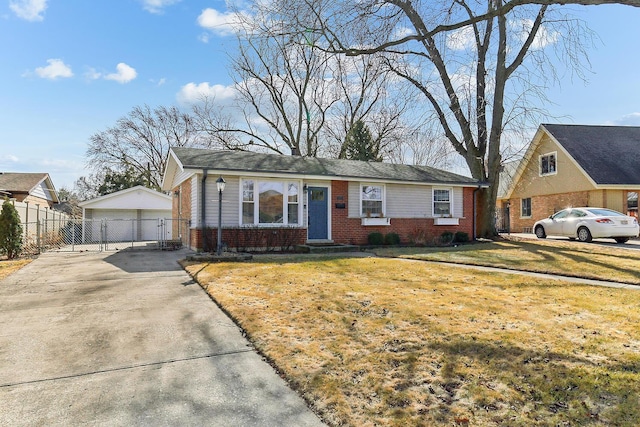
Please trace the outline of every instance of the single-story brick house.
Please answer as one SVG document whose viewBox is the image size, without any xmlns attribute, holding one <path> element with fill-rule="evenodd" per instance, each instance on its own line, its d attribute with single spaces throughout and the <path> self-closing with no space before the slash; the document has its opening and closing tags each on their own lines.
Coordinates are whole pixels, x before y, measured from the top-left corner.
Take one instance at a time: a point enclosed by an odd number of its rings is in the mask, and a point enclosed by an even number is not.
<svg viewBox="0 0 640 427">
<path fill-rule="evenodd" d="M 366 244 L 370 232 L 397 233 L 403 242 L 422 240 L 429 242 L 446 231 L 465 231 L 472 239 L 474 231 L 474 198 L 476 189 L 487 186 L 467 177 L 428 167 L 348 160 L 328 159 L 234 151 L 221 151 L 187 148 L 171 148 L 161 190 L 173 192 L 173 218 L 190 219 L 191 247 L 198 249 L 212 250 L 211 243 L 217 240 L 219 197 L 216 182 L 221 176 L 226 184 L 222 196 L 222 240 L 229 247 L 260 247 L 264 242 L 246 243 L 258 230 L 263 232 L 262 238 L 287 239 L 293 244 L 314 243 Z"/>
<path fill-rule="evenodd" d="M 498 209 L 508 214 L 508 232 L 530 232 L 534 222 L 567 207 L 591 206 L 608 208 L 638 217 L 638 195 L 640 191 L 640 127 L 549 124 L 541 124 L 521 161 L 501 186 L 504 190 L 498 197 Z"/>
</svg>

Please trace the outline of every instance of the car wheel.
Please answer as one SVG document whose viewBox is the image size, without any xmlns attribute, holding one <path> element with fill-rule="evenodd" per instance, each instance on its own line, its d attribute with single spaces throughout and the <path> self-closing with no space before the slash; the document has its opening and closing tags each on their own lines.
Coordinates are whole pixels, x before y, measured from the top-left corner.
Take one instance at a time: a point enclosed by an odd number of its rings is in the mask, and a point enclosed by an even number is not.
<svg viewBox="0 0 640 427">
<path fill-rule="evenodd" d="M 628 237 L 623 237 L 619 238 L 615 238 L 615 240 L 618 244 L 622 244 L 626 243 L 629 239 Z"/>
<path fill-rule="evenodd" d="M 539 225 L 535 228 L 535 234 L 537 238 L 542 239 L 546 238 L 547 237 L 544 229 L 543 226 Z"/>
<path fill-rule="evenodd" d="M 578 240 L 582 242 L 591 242 L 592 240 L 592 236 L 588 228 L 584 227 L 580 227 L 578 230 L 577 235 Z"/>
</svg>

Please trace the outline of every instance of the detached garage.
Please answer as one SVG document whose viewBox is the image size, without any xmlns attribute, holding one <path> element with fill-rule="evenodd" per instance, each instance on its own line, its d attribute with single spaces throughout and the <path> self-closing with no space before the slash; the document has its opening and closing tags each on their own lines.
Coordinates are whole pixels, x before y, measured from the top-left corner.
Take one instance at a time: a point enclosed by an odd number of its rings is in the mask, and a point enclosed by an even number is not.
<svg viewBox="0 0 640 427">
<path fill-rule="evenodd" d="M 83 241 L 97 241 L 102 236 L 108 235 L 108 241 L 154 241 L 171 237 L 162 235 L 172 231 L 163 225 L 166 219 L 170 219 L 172 214 L 172 197 L 142 186 L 141 185 L 79 203 L 83 210 Z"/>
</svg>

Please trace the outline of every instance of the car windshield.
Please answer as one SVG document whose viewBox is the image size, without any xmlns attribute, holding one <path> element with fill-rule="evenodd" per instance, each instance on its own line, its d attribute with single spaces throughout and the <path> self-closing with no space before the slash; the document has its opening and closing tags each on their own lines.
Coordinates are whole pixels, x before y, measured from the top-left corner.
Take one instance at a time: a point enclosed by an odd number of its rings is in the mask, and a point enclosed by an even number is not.
<svg viewBox="0 0 640 427">
<path fill-rule="evenodd" d="M 625 216 L 625 215 L 619 212 L 607 209 L 591 208 L 589 209 L 584 209 L 591 213 L 597 216 L 606 216 L 604 217 L 611 216 Z"/>
</svg>

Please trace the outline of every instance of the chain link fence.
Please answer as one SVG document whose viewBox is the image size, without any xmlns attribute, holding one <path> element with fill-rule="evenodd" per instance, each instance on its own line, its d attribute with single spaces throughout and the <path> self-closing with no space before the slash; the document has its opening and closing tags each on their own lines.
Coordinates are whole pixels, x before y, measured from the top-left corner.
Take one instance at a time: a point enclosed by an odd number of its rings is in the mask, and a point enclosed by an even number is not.
<svg viewBox="0 0 640 427">
<path fill-rule="evenodd" d="M 188 220 L 159 218 L 161 219 L 142 219 L 120 220 L 106 219 L 94 220 L 69 219 L 64 221 L 56 220 L 43 220 L 22 224 L 23 230 L 23 254 L 32 255 L 47 251 L 100 251 L 119 250 L 127 247 L 145 249 L 172 249 L 190 245 L 190 237 Z"/>
</svg>

